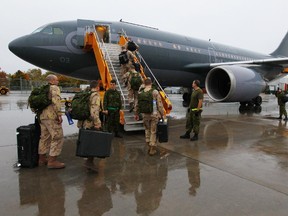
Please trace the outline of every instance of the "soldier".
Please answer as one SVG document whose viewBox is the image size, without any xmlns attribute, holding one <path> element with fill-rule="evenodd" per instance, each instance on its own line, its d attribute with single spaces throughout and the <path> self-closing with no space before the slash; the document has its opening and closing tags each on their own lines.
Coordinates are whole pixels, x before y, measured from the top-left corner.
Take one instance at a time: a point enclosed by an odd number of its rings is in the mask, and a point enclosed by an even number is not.
<svg viewBox="0 0 288 216">
<path fill-rule="evenodd" d="M 126 47 L 127 53 L 127 54 L 129 61 L 126 65 L 126 72 L 128 72 L 131 66 L 135 61 L 136 58 L 137 60 L 136 55 L 136 50 L 140 47 L 137 47 L 137 49 L 133 51 L 132 51 L 128 49 L 128 44 L 130 43 L 127 43 L 125 49 Z"/>
<path fill-rule="evenodd" d="M 116 89 L 116 82 L 115 80 L 111 80 L 110 85 L 111 87 L 104 93 L 103 112 L 104 114 L 108 115 L 107 122 L 108 131 L 110 132 L 114 132 L 114 136 L 117 137 L 122 138 L 122 136 L 119 132 L 119 127 L 120 115 L 119 111 L 120 111 L 122 107 L 121 96 L 120 92 Z"/>
<path fill-rule="evenodd" d="M 192 84 L 193 91 L 191 96 L 191 100 L 189 106 L 186 124 L 186 132 L 185 134 L 180 136 L 180 138 L 185 139 L 189 139 L 191 131 L 193 130 L 194 134 L 194 136 L 189 140 L 193 141 L 198 140 L 198 138 L 200 123 L 202 109 L 203 97 L 203 91 L 200 89 L 199 84 L 200 86 L 200 81 L 198 80 L 194 80 Z"/>
<path fill-rule="evenodd" d="M 124 57 L 125 57 L 123 61 L 124 62 L 120 61 L 120 64 L 120 73 L 122 77 L 124 76 L 127 71 L 128 73 L 129 67 L 128 69 L 126 65 L 130 62 L 129 61 L 126 47 L 124 46 L 122 46 L 121 49 L 121 51 L 122 49 L 121 54 L 123 53 Z M 120 59 L 120 58 L 119 56 L 119 61 Z M 120 53 L 119 55 L 120 56 Z"/>
<path fill-rule="evenodd" d="M 162 118 L 164 114 L 164 110 L 163 106 L 159 92 L 155 89 L 152 88 L 152 82 L 150 78 L 146 78 L 144 82 L 145 87 L 144 90 L 139 93 L 138 103 L 136 104 L 135 109 L 135 119 L 139 121 L 139 114 L 142 113 L 143 117 L 143 121 L 145 129 L 145 139 L 146 143 L 149 147 L 148 153 L 151 157 L 157 153 L 156 139 L 157 125 L 159 118 Z"/>
<path fill-rule="evenodd" d="M 277 93 L 276 91 L 275 95 L 277 98 L 278 103 L 279 107 L 279 115 L 278 119 L 282 119 L 282 115 L 286 116 L 285 117 L 283 120 L 287 121 L 287 113 L 285 107 L 285 102 L 283 101 L 284 95 L 285 97 L 285 93 L 281 90 L 283 89 L 278 88 Z"/>
<path fill-rule="evenodd" d="M 134 108 L 134 104 L 136 104 L 138 99 L 138 91 L 140 87 L 143 83 L 143 79 L 140 73 L 135 70 L 135 66 L 132 64 L 130 67 L 130 69 L 124 76 L 125 81 L 127 78 L 128 87 L 127 85 L 128 95 L 128 99 L 130 106 L 130 112 L 132 112 Z"/>
<path fill-rule="evenodd" d="M 39 166 L 47 164 L 47 168 L 54 169 L 64 168 L 65 164 L 58 161 L 57 158 L 60 154 L 62 150 L 64 138 L 63 137 L 62 121 L 61 104 L 60 90 L 58 86 L 58 80 L 57 76 L 50 74 L 46 78 L 50 86 L 49 94 L 49 98 L 52 98 L 52 103 L 44 109 L 40 115 L 40 119 L 41 135 L 39 143 L 39 151 L 38 149 L 39 157 Z M 47 162 L 46 154 L 50 155 Z"/>
<path fill-rule="evenodd" d="M 91 81 L 90 86 L 91 93 L 89 101 L 90 112 L 90 116 L 91 115 L 89 119 L 82 121 L 78 121 L 77 126 L 78 128 L 93 129 L 100 130 L 101 126 L 101 121 L 99 116 L 101 105 L 101 103 L 99 91 L 99 86 L 97 81 L 95 80 L 93 81 Z M 96 167 L 94 163 L 94 157 L 88 157 L 84 165 L 85 166 L 88 168 L 92 168 L 94 169 Z"/>
</svg>

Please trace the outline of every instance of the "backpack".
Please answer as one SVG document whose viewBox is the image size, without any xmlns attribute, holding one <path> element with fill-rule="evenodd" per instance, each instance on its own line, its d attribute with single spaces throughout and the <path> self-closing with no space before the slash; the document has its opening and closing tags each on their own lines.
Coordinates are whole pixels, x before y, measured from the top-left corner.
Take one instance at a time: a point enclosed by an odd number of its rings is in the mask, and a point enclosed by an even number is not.
<svg viewBox="0 0 288 216">
<path fill-rule="evenodd" d="M 149 114 L 153 112 L 153 96 L 152 91 L 153 93 L 153 89 L 150 90 L 146 92 L 144 90 L 139 93 L 138 98 L 138 107 L 139 113 L 145 113 Z"/>
<path fill-rule="evenodd" d="M 92 92 L 90 91 L 82 91 L 77 93 L 76 93 L 73 98 L 71 104 L 71 109 L 70 114 L 72 119 L 81 120 L 87 120 L 90 116 L 90 101 L 89 103 L 90 96 Z"/>
<path fill-rule="evenodd" d="M 127 47 L 127 49 L 131 51 L 135 51 L 137 48 L 137 46 L 134 41 L 129 41 Z"/>
<path fill-rule="evenodd" d="M 52 99 L 49 98 L 50 85 L 49 84 L 38 87 L 37 87 L 33 89 L 28 99 L 28 104 L 33 112 L 39 114 L 48 106 L 52 103 Z"/>
<path fill-rule="evenodd" d="M 141 71 L 140 63 L 136 62 L 131 63 L 134 65 L 136 71 L 139 72 Z"/>
<path fill-rule="evenodd" d="M 121 65 L 126 64 L 129 62 L 128 55 L 127 56 L 127 51 L 122 51 L 119 55 L 119 62 Z"/>
<path fill-rule="evenodd" d="M 141 75 L 139 73 L 131 72 L 130 71 L 131 80 L 130 78 L 130 83 L 131 89 L 138 91 L 140 87 L 143 82 L 142 83 Z"/>
</svg>

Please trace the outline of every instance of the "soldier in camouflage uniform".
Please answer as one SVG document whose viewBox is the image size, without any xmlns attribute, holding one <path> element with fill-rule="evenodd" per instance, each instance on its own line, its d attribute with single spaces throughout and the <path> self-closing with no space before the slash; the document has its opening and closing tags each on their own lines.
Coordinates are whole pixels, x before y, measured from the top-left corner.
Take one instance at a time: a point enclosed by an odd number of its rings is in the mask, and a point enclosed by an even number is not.
<svg viewBox="0 0 288 216">
<path fill-rule="evenodd" d="M 160 94 L 159 93 L 155 88 L 152 92 L 153 100 L 156 100 L 156 111 L 151 113 L 143 113 L 143 121 L 145 129 L 145 139 L 146 143 L 149 147 L 148 154 L 151 156 L 155 155 L 157 152 L 156 138 L 157 126 L 159 119 L 163 117 L 164 115 L 164 110 Z M 144 82 L 145 85 L 144 92 L 150 91 L 152 88 L 152 82 L 150 78 L 146 78 Z M 135 106 L 135 120 L 139 120 L 139 111 L 138 102 Z"/>
<path fill-rule="evenodd" d="M 135 90 L 131 88 L 131 80 L 132 76 L 137 75 L 139 75 L 141 78 L 143 84 L 143 79 L 140 73 L 135 70 L 135 66 L 133 64 L 130 66 L 130 70 L 122 77 L 126 80 L 127 80 L 128 86 L 127 84 L 128 95 L 128 99 L 130 107 L 130 112 L 132 112 L 134 108 L 134 104 L 137 104 L 138 96 L 138 90 Z"/>
<path fill-rule="evenodd" d="M 279 88 L 277 92 L 276 91 L 275 95 L 277 98 L 278 103 L 279 107 L 279 115 L 278 119 L 282 119 L 282 115 L 286 116 L 285 117 L 284 120 L 287 121 L 287 113 L 285 107 L 285 103 L 283 102 L 283 98 L 285 95 L 286 94 L 282 91 L 283 90 Z"/>
<path fill-rule="evenodd" d="M 107 120 L 107 128 L 109 132 L 114 132 L 115 137 L 123 138 L 121 137 L 123 136 L 119 133 L 120 115 L 119 111 L 120 111 L 122 107 L 121 96 L 120 92 L 116 89 L 116 82 L 115 80 L 111 80 L 110 84 L 111 88 L 106 91 L 104 95 L 103 108 L 103 113 L 107 115 L 108 115 Z"/>
<path fill-rule="evenodd" d="M 185 139 L 189 139 L 191 131 L 193 130 L 194 134 L 194 136 L 189 140 L 193 141 L 198 140 L 198 138 L 200 123 L 202 109 L 203 97 L 203 91 L 200 89 L 199 84 L 200 86 L 200 81 L 198 80 L 194 80 L 192 84 L 193 91 L 191 96 L 191 100 L 189 106 L 187 117 L 186 126 L 186 132 L 185 134 L 180 136 L 180 138 Z"/>
<path fill-rule="evenodd" d="M 133 52 L 127 49 L 127 43 L 126 45 L 122 47 L 122 51 L 126 51 L 127 53 L 128 61 L 129 59 L 128 63 L 121 65 L 121 73 L 123 81 L 125 81 L 124 76 L 130 69 L 131 66 L 135 60 L 136 59 L 135 52 Z"/>
<path fill-rule="evenodd" d="M 62 122 L 61 103 L 60 90 L 58 86 L 58 80 L 57 76 L 50 74 L 46 78 L 50 86 L 49 96 L 52 100 L 52 103 L 44 109 L 40 115 L 41 136 L 39 143 L 39 165 L 47 165 L 48 168 L 55 169 L 64 168 L 65 164 L 58 161 L 57 158 L 61 153 L 64 139 L 63 136 Z M 46 153 L 49 157 L 47 162 Z"/>
<path fill-rule="evenodd" d="M 99 115 L 101 107 L 101 103 L 99 91 L 99 86 L 97 81 L 95 80 L 96 81 L 91 81 L 90 86 L 91 94 L 89 99 L 90 115 L 91 115 L 89 119 L 83 121 L 79 121 L 77 122 L 77 126 L 78 128 L 93 129 L 100 130 L 101 126 L 101 121 Z M 94 157 L 88 157 L 84 165 L 88 168 L 92 168 L 95 169 L 96 167 L 94 163 Z"/>
</svg>

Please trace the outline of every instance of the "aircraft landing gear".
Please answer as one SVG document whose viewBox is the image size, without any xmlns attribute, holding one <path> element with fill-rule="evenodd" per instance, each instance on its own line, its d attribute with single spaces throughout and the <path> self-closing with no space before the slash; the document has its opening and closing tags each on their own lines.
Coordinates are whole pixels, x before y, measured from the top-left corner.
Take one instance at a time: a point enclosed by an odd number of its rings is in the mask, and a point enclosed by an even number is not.
<svg viewBox="0 0 288 216">
<path fill-rule="evenodd" d="M 262 109 L 261 105 L 262 103 L 262 97 L 260 96 L 258 96 L 256 97 L 250 101 L 246 102 L 240 102 L 239 113 L 242 114 L 252 115 L 254 113 L 258 114 L 261 113 Z"/>
<path fill-rule="evenodd" d="M 191 93 L 185 92 L 182 97 L 183 98 L 183 102 L 182 103 L 183 107 L 188 107 L 190 103 L 191 95 Z"/>
</svg>

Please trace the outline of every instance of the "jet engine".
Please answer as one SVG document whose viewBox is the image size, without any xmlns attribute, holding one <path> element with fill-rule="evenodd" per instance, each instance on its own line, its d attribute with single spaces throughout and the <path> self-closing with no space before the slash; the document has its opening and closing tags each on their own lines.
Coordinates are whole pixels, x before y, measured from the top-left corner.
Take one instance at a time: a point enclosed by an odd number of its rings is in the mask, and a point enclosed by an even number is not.
<svg viewBox="0 0 288 216">
<path fill-rule="evenodd" d="M 206 78 L 205 83 L 206 90 L 209 96 L 214 100 L 218 102 L 245 102 L 250 101 L 258 96 L 266 87 L 266 83 L 263 79 L 259 73 L 252 69 L 244 66 L 234 65 L 227 65 L 225 66 L 218 66 L 210 70 Z"/>
</svg>

